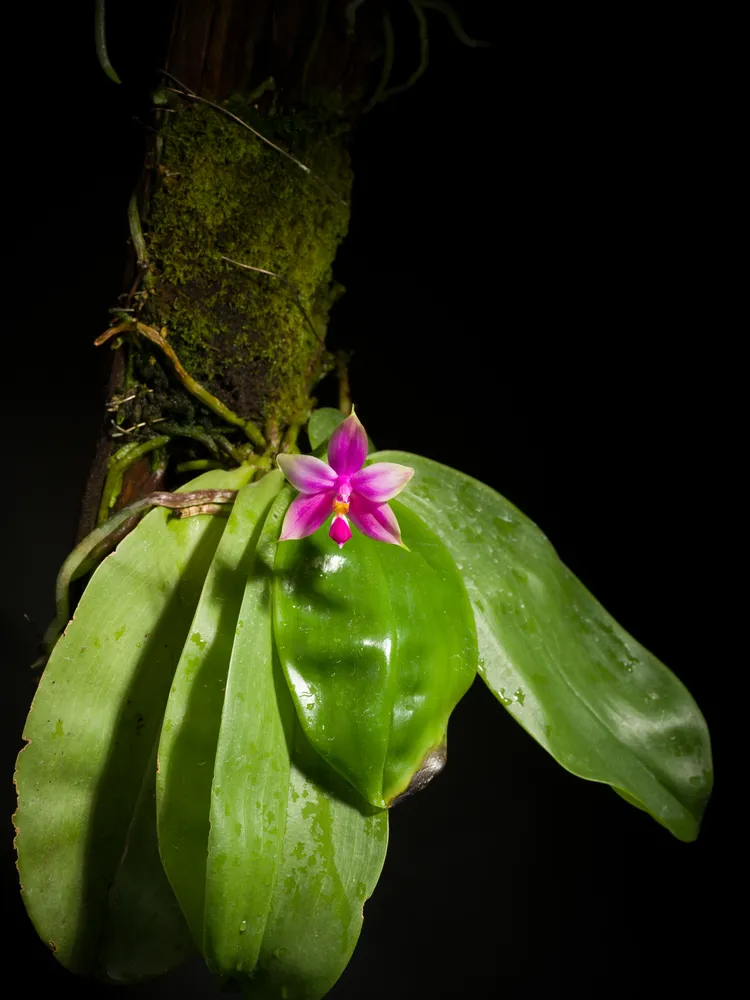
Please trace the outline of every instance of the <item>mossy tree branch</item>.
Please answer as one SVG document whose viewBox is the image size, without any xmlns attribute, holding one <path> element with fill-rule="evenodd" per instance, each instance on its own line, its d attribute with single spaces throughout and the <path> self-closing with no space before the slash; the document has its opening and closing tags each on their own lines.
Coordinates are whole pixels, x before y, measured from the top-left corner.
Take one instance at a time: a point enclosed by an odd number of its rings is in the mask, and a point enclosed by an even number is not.
<svg viewBox="0 0 750 1000">
<path fill-rule="evenodd" d="M 309 412 L 315 384 L 335 366 L 323 343 L 330 309 L 341 291 L 332 278 L 333 260 L 348 226 L 352 177 L 347 147 L 351 130 L 376 82 L 379 26 L 385 4 L 377 0 L 357 17 L 356 34 L 347 34 L 346 3 L 334 0 L 324 6 L 291 0 L 280 9 L 268 0 L 249 5 L 242 0 L 176 0 L 171 35 L 163 63 L 168 75 L 155 100 L 154 119 L 144 173 L 129 207 L 134 260 L 114 347 L 109 409 L 88 488 L 80 535 L 90 530 L 103 503 L 115 510 L 151 484 L 152 472 L 142 454 L 123 471 L 120 494 L 114 499 L 108 460 L 126 433 L 146 455 L 156 435 L 169 437 L 170 469 L 192 470 L 195 462 L 217 461 L 217 447 L 230 464 L 245 460 L 269 462 L 276 449 L 294 447 L 297 431 Z M 258 280 L 221 257 L 284 277 Z M 233 437 L 233 431 L 244 434 L 261 457 Z M 127 85 L 127 65 L 118 68 Z M 141 336 L 129 335 L 134 323 Z"/>
<path fill-rule="evenodd" d="M 337 364 L 324 345 L 330 310 L 343 289 L 333 279 L 334 258 L 348 227 L 352 174 L 348 149 L 352 128 L 384 86 L 380 66 L 390 61 L 382 30 L 390 9 L 404 0 L 376 0 L 353 7 L 348 0 L 286 0 L 281 6 L 270 0 L 175 0 L 173 23 L 162 70 L 155 66 L 154 118 L 143 174 L 128 211 L 134 253 L 127 291 L 116 314 L 110 402 L 87 491 L 79 535 L 91 530 L 103 503 L 112 511 L 154 487 L 150 453 L 167 456 L 157 470 L 167 488 L 178 467 L 186 472 L 205 462 L 271 462 L 278 449 L 292 449 L 312 406 L 315 386 Z M 116 497 L 106 493 L 113 485 L 109 458 L 124 435 L 132 436 L 138 457 L 122 471 L 122 485 Z M 422 52 L 411 83 L 426 67 L 427 38 L 421 0 L 410 0 L 418 16 Z M 99 21 L 99 56 L 107 57 Z M 258 281 L 248 269 L 274 276 Z M 119 74 L 127 85 L 127 65 L 120 65 Z"/>
</svg>

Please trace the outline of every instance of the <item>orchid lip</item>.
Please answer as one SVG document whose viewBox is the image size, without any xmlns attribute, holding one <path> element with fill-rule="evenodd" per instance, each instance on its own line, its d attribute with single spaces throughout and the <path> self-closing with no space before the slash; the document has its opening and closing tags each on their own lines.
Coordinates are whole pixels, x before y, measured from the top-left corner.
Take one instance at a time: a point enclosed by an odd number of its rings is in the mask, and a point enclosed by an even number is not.
<svg viewBox="0 0 750 1000">
<path fill-rule="evenodd" d="M 348 520 L 345 516 L 337 514 L 333 519 L 329 533 L 329 537 L 341 547 L 352 537 L 352 532 Z"/>
</svg>

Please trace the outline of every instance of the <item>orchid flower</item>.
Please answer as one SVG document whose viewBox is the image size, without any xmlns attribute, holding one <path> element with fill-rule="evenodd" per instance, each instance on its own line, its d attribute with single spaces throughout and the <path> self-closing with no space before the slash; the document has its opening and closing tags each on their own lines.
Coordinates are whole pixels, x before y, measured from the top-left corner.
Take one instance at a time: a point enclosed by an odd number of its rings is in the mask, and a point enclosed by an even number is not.
<svg viewBox="0 0 750 1000">
<path fill-rule="evenodd" d="M 292 502 L 284 519 L 280 541 L 299 539 L 312 534 L 333 514 L 329 537 L 341 547 L 353 536 L 348 520 L 362 533 L 376 540 L 403 546 L 398 521 L 388 504 L 407 484 L 415 471 L 410 467 L 384 462 L 363 469 L 368 447 L 366 431 L 353 410 L 351 415 L 334 430 L 328 445 L 328 463 L 309 455 L 278 455 L 278 464 L 285 477 L 300 493 Z"/>
</svg>

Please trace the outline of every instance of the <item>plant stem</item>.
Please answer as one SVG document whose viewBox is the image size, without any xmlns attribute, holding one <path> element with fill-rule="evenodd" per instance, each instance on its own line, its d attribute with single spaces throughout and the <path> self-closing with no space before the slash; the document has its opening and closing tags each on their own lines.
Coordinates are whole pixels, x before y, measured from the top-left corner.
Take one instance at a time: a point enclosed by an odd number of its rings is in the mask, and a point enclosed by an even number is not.
<svg viewBox="0 0 750 1000">
<path fill-rule="evenodd" d="M 211 459 L 198 459 L 196 460 L 191 460 L 180 463 L 175 466 L 175 471 L 179 473 L 227 468 L 222 463 Z"/>
<path fill-rule="evenodd" d="M 45 634 L 42 644 L 45 655 L 33 665 L 33 669 L 44 663 L 70 617 L 70 584 L 94 568 L 135 526 L 142 515 L 155 506 L 161 506 L 176 510 L 191 510 L 202 513 L 222 513 L 234 502 L 237 490 L 221 490 L 203 490 L 181 493 L 157 492 L 142 498 L 118 511 L 84 538 L 66 558 L 58 574 L 56 585 L 56 615 Z"/>
<path fill-rule="evenodd" d="M 138 444 L 134 447 L 125 446 L 116 454 L 126 453 L 120 460 L 112 463 L 108 471 L 100 504 L 97 522 L 99 526 L 104 523 L 121 490 L 123 473 L 131 466 L 142 457 L 158 448 L 164 447 L 171 438 L 167 436 L 160 436 Z"/>
</svg>

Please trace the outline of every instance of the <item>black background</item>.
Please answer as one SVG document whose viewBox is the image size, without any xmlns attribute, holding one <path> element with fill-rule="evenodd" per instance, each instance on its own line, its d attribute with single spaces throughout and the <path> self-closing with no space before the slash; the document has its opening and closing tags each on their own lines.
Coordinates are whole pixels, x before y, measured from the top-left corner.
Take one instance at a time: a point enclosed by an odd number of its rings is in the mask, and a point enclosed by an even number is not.
<svg viewBox="0 0 750 1000">
<path fill-rule="evenodd" d="M 356 179 L 351 230 L 335 269 L 348 292 L 333 313 L 328 343 L 354 351 L 350 375 L 359 413 L 378 445 L 419 452 L 473 474 L 499 490 L 541 525 L 565 561 L 629 631 L 675 670 L 694 692 L 712 730 L 719 782 L 698 843 L 686 846 L 611 792 L 568 775 L 514 723 L 479 682 L 450 722 L 450 766 L 424 793 L 393 810 L 389 855 L 354 957 L 332 998 L 525 997 L 548 991 L 619 996 L 643 988 L 720 987 L 729 962 L 721 897 L 728 875 L 721 711 L 727 662 L 716 649 L 727 579 L 716 563 L 731 496 L 718 445 L 728 418 L 721 380 L 730 347 L 717 316 L 715 130 L 707 38 L 700 25 L 620 8 L 593 16 L 532 10 L 521 16 L 476 3 L 467 7 L 466 30 L 491 38 L 492 50 L 463 49 L 433 14 L 431 67 L 417 87 L 367 116 L 354 147 Z M 126 249 L 125 208 L 141 163 L 148 88 L 163 38 L 146 18 L 166 5 L 138 3 L 112 6 L 110 53 L 127 84 L 118 88 L 103 76 L 94 58 L 92 13 L 86 4 L 17 8 L 6 30 L 3 391 L 4 519 L 2 620 L 7 721 L 3 721 L 3 901 L 11 921 L 2 946 L 34 996 L 68 985 L 82 998 L 115 995 L 102 985 L 74 981 L 37 939 L 18 896 L 11 844 L 12 764 L 34 685 L 27 670 L 52 611 L 54 575 L 71 546 L 103 403 L 107 358 L 91 346 L 121 288 Z M 198 963 L 160 982 L 123 990 L 134 997 L 219 995 Z M 406 31 L 397 68 L 406 77 L 418 49 Z"/>
</svg>

